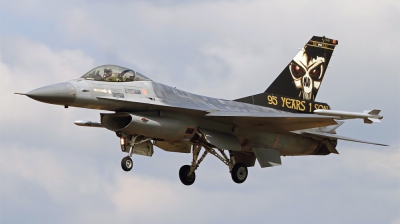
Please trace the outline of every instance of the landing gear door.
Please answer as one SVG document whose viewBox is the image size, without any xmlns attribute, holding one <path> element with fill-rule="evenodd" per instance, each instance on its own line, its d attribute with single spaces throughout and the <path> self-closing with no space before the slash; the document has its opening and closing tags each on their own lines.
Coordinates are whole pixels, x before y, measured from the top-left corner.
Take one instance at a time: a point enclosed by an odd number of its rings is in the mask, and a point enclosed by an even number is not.
<svg viewBox="0 0 400 224">
<path fill-rule="evenodd" d="M 140 155 L 147 156 L 151 157 L 152 156 L 154 152 L 153 148 L 153 144 L 149 141 L 147 141 L 136 145 L 135 146 L 132 152 L 135 154 Z"/>
</svg>

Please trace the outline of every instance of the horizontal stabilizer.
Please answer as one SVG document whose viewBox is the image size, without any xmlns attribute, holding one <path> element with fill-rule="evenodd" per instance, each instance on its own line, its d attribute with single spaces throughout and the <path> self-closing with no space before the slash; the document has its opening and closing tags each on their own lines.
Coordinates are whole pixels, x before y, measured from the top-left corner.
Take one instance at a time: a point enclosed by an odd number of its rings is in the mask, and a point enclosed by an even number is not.
<svg viewBox="0 0 400 224">
<path fill-rule="evenodd" d="M 92 127 L 98 127 L 102 128 L 104 127 L 101 123 L 97 122 L 86 121 L 78 120 L 79 121 L 75 121 L 74 123 L 79 126 Z"/>
<path fill-rule="evenodd" d="M 343 123 L 344 125 L 344 121 L 336 121 L 337 123 L 336 125 L 332 125 L 324 127 L 324 132 L 335 134 L 336 133 L 336 129 L 340 127 Z"/>
<path fill-rule="evenodd" d="M 369 142 L 367 141 L 350 138 L 343 136 L 323 132 L 309 131 L 301 131 L 297 132 L 292 132 L 295 133 L 300 134 L 305 136 L 312 137 L 326 138 L 334 140 L 337 139 L 349 141 L 363 143 L 377 145 L 383 146 L 387 146 L 389 145 L 379 143 Z"/>
</svg>

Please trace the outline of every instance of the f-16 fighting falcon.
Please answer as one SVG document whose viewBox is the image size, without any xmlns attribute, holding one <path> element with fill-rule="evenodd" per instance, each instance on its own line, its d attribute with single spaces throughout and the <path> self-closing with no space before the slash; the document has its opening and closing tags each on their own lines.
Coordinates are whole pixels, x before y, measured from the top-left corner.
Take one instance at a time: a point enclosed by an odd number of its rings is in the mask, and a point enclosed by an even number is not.
<svg viewBox="0 0 400 224">
<path fill-rule="evenodd" d="M 177 89 L 157 82 L 131 69 L 114 65 L 107 65 L 96 67 L 77 79 L 39 88 L 26 93 L 17 93 L 41 102 L 69 107 L 77 107 L 110 111 L 110 113 L 100 113 L 100 122 L 76 121 L 76 125 L 81 126 L 105 128 L 117 134 L 122 152 L 128 154 L 121 161 L 122 170 L 129 172 L 132 168 L 132 155 L 153 156 L 154 146 L 169 152 L 192 153 L 193 157 L 190 165 L 183 165 L 179 171 L 180 180 L 185 185 L 192 185 L 196 179 L 195 171 L 209 153 L 226 164 L 234 182 L 243 183 L 248 175 L 248 167 L 253 167 L 257 161 L 262 168 L 281 165 L 281 156 L 327 155 L 331 153 L 337 154 L 337 139 L 356 142 L 386 146 L 382 144 L 359 140 L 338 135 L 335 130 L 347 119 L 363 119 L 364 123 L 369 124 L 381 121 L 380 110 L 375 109 L 357 113 L 331 110 L 328 104 L 315 101 L 334 49 L 339 41 L 323 37 L 313 36 L 264 92 L 234 100 L 226 100 L 198 95 Z"/>
</svg>

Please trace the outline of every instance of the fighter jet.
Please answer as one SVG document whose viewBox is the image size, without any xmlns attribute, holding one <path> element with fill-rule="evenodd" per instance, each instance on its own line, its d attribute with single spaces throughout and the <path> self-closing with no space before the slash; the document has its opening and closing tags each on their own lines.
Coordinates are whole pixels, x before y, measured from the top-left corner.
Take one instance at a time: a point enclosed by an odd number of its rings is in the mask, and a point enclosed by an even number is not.
<svg viewBox="0 0 400 224">
<path fill-rule="evenodd" d="M 196 177 L 195 172 L 201 163 L 208 154 L 214 155 L 227 166 L 234 182 L 243 183 L 248 175 L 248 167 L 253 167 L 257 161 L 262 168 L 281 165 L 281 156 L 294 156 L 338 154 L 336 147 L 338 139 L 356 142 L 386 146 L 382 144 L 365 141 L 337 135 L 336 130 L 347 119 L 363 119 L 364 123 L 369 124 L 381 121 L 380 110 L 375 109 L 358 113 L 332 110 L 328 104 L 315 101 L 334 49 L 338 44 L 338 40 L 314 36 L 305 45 L 264 92 L 235 100 L 227 100 L 198 95 L 159 83 L 134 70 L 116 65 L 105 65 L 94 68 L 79 78 L 68 81 L 39 88 L 26 93 L 19 93 L 41 102 L 69 107 L 76 107 L 109 111 L 109 113 L 100 113 L 100 122 L 82 121 L 74 122 L 79 126 L 105 128 L 115 133 L 118 138 L 121 151 L 127 154 L 121 161 L 122 170 L 129 172 L 132 168 L 132 155 L 153 156 L 154 146 L 169 152 L 192 153 L 193 157 L 190 165 L 183 165 L 179 171 L 179 178 L 184 185 L 192 185 Z"/>
</svg>

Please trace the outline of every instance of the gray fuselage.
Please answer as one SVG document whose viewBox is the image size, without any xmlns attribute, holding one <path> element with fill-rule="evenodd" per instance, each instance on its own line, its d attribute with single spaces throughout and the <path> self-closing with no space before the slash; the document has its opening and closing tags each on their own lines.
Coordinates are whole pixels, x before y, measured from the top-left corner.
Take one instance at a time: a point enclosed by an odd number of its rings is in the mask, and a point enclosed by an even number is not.
<svg viewBox="0 0 400 224">
<path fill-rule="evenodd" d="M 180 121 L 189 123 L 197 128 L 203 128 L 232 134 L 236 136 L 241 143 L 242 151 L 251 152 L 251 147 L 262 147 L 279 150 L 281 155 L 310 155 L 318 149 L 319 142 L 310 138 L 287 133 L 259 131 L 236 126 L 230 123 L 203 116 L 208 112 L 213 111 L 261 112 L 274 113 L 288 113 L 276 109 L 227 100 L 218 99 L 194 94 L 152 81 L 118 82 L 107 82 L 86 80 L 81 78 L 64 83 L 70 87 L 70 92 L 74 95 L 75 101 L 68 103 L 68 106 L 96 109 L 120 112 L 141 113 L 149 113 L 157 111 L 157 116 L 176 118 Z M 171 138 L 164 141 L 178 141 L 186 139 L 177 139 Z M 147 136 L 156 138 L 158 136 Z"/>
</svg>

